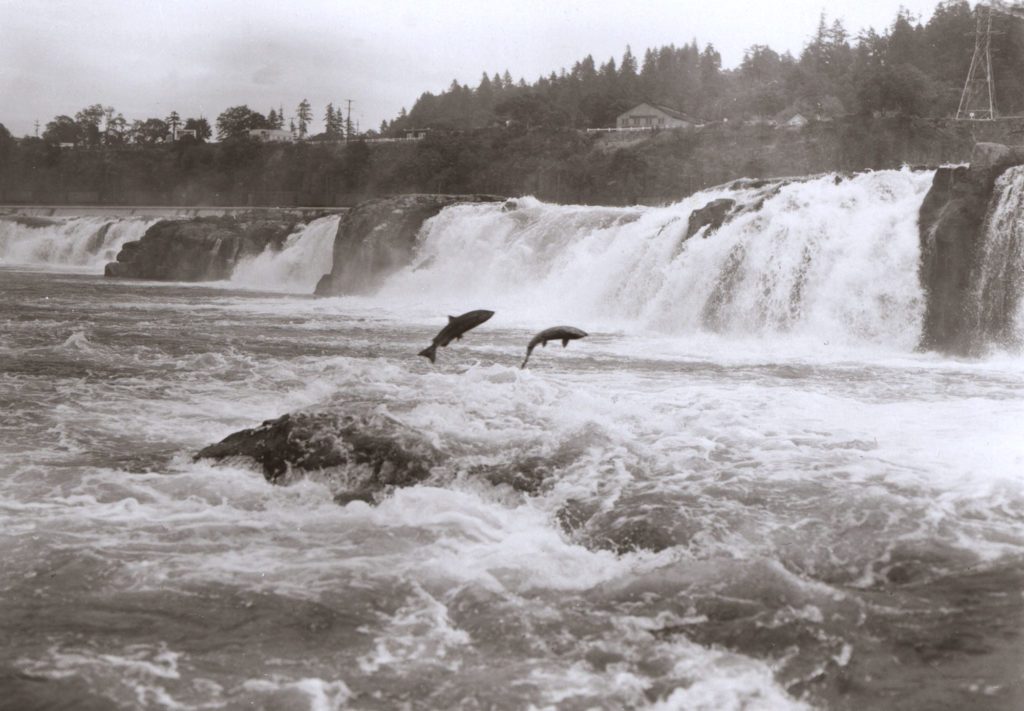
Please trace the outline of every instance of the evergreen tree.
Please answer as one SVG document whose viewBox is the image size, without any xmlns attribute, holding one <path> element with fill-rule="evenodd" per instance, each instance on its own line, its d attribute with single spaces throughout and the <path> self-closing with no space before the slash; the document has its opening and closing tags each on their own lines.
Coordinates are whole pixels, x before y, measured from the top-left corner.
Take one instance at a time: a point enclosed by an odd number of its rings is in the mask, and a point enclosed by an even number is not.
<svg viewBox="0 0 1024 711">
<path fill-rule="evenodd" d="M 304 98 L 298 106 L 296 116 L 298 123 L 298 138 L 303 138 L 307 135 L 309 122 L 312 120 L 312 111 L 309 102 Z"/>
<path fill-rule="evenodd" d="M 329 138 L 337 138 L 335 111 L 332 102 L 329 102 L 326 107 L 324 117 L 325 130 L 324 133 Z"/>
<path fill-rule="evenodd" d="M 181 124 L 181 120 L 179 114 L 175 111 L 172 110 L 170 114 L 164 120 L 169 127 L 172 135 L 175 135 L 177 129 Z"/>
</svg>

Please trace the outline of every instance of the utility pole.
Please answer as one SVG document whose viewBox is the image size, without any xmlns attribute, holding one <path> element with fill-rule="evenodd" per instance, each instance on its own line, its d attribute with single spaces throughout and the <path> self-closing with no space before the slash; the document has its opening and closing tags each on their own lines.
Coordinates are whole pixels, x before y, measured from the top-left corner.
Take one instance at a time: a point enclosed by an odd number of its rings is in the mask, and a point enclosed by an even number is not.
<svg viewBox="0 0 1024 711">
<path fill-rule="evenodd" d="M 347 106 L 346 121 L 346 128 L 345 132 L 346 136 L 346 143 L 350 142 L 352 131 L 351 115 L 351 111 L 352 99 L 346 99 Z"/>
</svg>

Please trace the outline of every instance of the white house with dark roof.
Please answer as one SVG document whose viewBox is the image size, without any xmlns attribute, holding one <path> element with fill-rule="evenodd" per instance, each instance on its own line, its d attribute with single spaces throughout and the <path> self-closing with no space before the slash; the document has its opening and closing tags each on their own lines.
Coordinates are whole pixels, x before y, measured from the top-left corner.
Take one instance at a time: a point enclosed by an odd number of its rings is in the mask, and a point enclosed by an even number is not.
<svg viewBox="0 0 1024 711">
<path fill-rule="evenodd" d="M 265 142 L 294 142 L 296 137 L 289 131 L 281 129 L 249 129 L 249 137 Z"/>
<path fill-rule="evenodd" d="M 642 103 L 618 116 L 616 122 L 616 128 L 620 130 L 646 130 L 677 128 L 691 129 L 695 127 L 696 122 L 684 114 L 668 107 L 647 103 Z"/>
</svg>

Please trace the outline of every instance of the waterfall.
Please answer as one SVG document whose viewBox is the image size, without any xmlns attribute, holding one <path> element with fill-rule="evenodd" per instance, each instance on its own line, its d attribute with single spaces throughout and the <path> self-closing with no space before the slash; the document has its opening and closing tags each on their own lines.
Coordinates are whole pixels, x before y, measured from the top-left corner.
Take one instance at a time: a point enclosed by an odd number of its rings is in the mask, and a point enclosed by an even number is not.
<svg viewBox="0 0 1024 711">
<path fill-rule="evenodd" d="M 124 243 L 140 239 L 148 227 L 157 222 L 158 218 L 94 216 L 84 217 L 56 217 L 52 218 L 0 216 L 0 265 L 25 265 L 80 269 L 86 271 L 102 273 L 105 264 L 113 260 Z"/>
<path fill-rule="evenodd" d="M 339 216 L 333 215 L 314 220 L 290 236 L 279 251 L 269 247 L 259 255 L 241 260 L 232 273 L 231 283 L 240 286 L 270 291 L 311 294 L 321 276 L 331 271 L 334 239 L 338 229 Z"/>
<path fill-rule="evenodd" d="M 997 179 L 979 245 L 975 267 L 972 271 L 971 303 L 966 305 L 970 313 L 971 341 L 978 344 L 994 344 L 1001 347 L 1019 350 L 1024 340 L 1024 309 L 1020 308 L 1024 289 L 1024 166 L 1016 166 L 1007 170 Z"/>
<path fill-rule="evenodd" d="M 924 304 L 917 273 L 919 250 L 916 216 L 933 174 L 904 170 L 871 172 L 844 179 L 834 175 L 764 185 L 742 184 L 702 192 L 672 206 L 617 208 L 549 205 L 527 197 L 508 204 L 463 205 L 448 208 L 424 224 L 412 264 L 385 281 L 376 297 L 397 306 L 428 303 L 445 308 L 490 308 L 523 320 L 577 321 L 595 326 L 682 335 L 703 331 L 745 336 L 784 335 L 852 343 L 883 343 L 908 350 L 917 344 Z M 692 212 L 722 198 L 736 202 L 730 217 L 720 228 L 702 227 L 688 240 Z"/>
</svg>

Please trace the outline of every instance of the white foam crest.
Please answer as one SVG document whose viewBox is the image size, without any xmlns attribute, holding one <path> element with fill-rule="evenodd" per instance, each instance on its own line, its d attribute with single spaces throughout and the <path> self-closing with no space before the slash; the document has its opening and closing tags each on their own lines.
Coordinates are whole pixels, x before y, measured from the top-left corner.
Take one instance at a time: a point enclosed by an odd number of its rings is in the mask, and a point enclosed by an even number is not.
<svg viewBox="0 0 1024 711">
<path fill-rule="evenodd" d="M 126 646 L 117 653 L 101 653 L 88 647 L 54 645 L 38 658 L 21 657 L 14 661 L 15 668 L 28 675 L 50 679 L 82 678 L 97 692 L 119 707 L 132 701 L 140 708 L 154 707 L 185 710 L 205 707 L 182 702 L 174 698 L 167 689 L 166 685 L 178 685 L 182 678 L 179 665 L 183 655 L 168 648 L 164 642 L 156 644 L 136 644 Z"/>
<path fill-rule="evenodd" d="M 977 336 L 986 341 L 994 340 L 1001 345 L 1019 348 L 1024 342 L 1024 223 L 1021 218 L 1024 213 L 1024 167 L 1016 166 L 1008 169 L 997 179 L 993 192 L 994 198 L 980 245 L 978 260 L 978 276 L 973 295 L 974 303 L 965 306 L 971 309 Z"/>
<path fill-rule="evenodd" d="M 466 631 L 456 628 L 450 620 L 447 607 L 418 584 L 413 584 L 410 599 L 390 617 L 383 630 L 378 633 L 373 651 L 359 658 L 358 662 L 361 672 L 372 675 L 385 666 L 417 664 L 428 658 L 433 664 L 442 664 L 451 672 L 457 671 L 463 661 L 455 655 L 470 645 L 471 640 Z"/>
<path fill-rule="evenodd" d="M 328 681 L 323 679 L 310 677 L 297 680 L 292 680 L 282 677 L 274 679 L 249 679 L 241 685 L 246 692 L 254 692 L 260 696 L 252 700 L 253 706 L 265 707 L 266 701 L 278 701 L 282 708 L 301 708 L 294 705 L 301 700 L 295 696 L 300 695 L 308 704 L 309 711 L 338 711 L 348 708 L 347 703 L 353 693 L 342 680 Z M 262 698 L 269 695 L 271 699 Z M 274 703 L 273 708 L 279 707 Z"/>
<path fill-rule="evenodd" d="M 321 277 L 331 271 L 334 241 L 340 218 L 336 214 L 314 220 L 295 233 L 289 236 L 280 251 L 269 247 L 257 256 L 242 260 L 235 268 L 230 279 L 230 285 L 269 291 L 310 294 Z"/>
<path fill-rule="evenodd" d="M 575 319 L 607 328 L 635 331 L 653 328 L 668 334 L 692 334 L 706 329 L 740 335 L 786 334 L 855 343 L 886 343 L 904 351 L 915 346 L 924 304 L 917 276 L 918 242 L 916 215 L 931 178 L 930 172 L 880 171 L 842 180 L 831 176 L 769 188 L 707 191 L 665 208 L 602 208 L 548 205 L 530 200 L 509 211 L 497 205 L 461 206 L 446 209 L 424 226 L 414 265 L 388 279 L 378 296 L 389 305 L 415 307 L 411 299 L 445 308 L 472 303 L 503 312 L 504 317 L 530 323 Z M 700 233 L 685 241 L 690 212 L 718 198 L 731 198 L 747 208 L 705 240 Z"/>
<path fill-rule="evenodd" d="M 771 667 L 764 662 L 718 648 L 707 648 L 689 641 L 682 634 L 652 643 L 650 633 L 666 623 L 664 614 L 653 618 L 621 615 L 610 621 L 615 627 L 611 636 L 581 642 L 595 651 L 626 650 L 621 661 L 615 662 L 602 671 L 596 671 L 591 665 L 579 662 L 555 662 L 532 670 L 528 679 L 541 688 L 552 709 L 582 698 L 613 699 L 623 707 L 664 711 L 716 711 L 725 710 L 810 711 L 810 706 L 789 696 L 774 678 Z M 649 700 L 650 683 L 647 673 L 648 668 L 664 666 L 666 678 L 675 688 L 667 695 L 653 701 Z M 642 657 L 631 652 L 635 649 L 643 649 Z"/>
<path fill-rule="evenodd" d="M 667 698 L 650 705 L 651 711 L 747 711 L 754 709 L 761 711 L 810 711 L 813 707 L 788 695 L 785 691 L 773 678 L 771 670 L 766 664 L 720 651 L 714 650 L 705 655 L 695 655 L 677 662 L 672 675 L 692 681 L 688 686 L 676 688 Z"/>
<path fill-rule="evenodd" d="M 352 502 L 345 507 L 345 517 L 349 523 L 381 529 L 422 529 L 420 552 L 417 556 L 400 555 L 385 566 L 395 572 L 402 571 L 424 581 L 444 580 L 475 583 L 492 590 L 584 590 L 624 574 L 634 562 L 607 551 L 591 551 L 568 542 L 552 525 L 549 513 L 526 503 L 512 509 L 471 492 L 421 486 L 399 490 L 375 508 L 360 502 Z M 379 557 L 363 562 L 373 569 L 383 564 Z"/>
<path fill-rule="evenodd" d="M 116 259 L 117 254 L 124 243 L 140 239 L 147 228 L 159 220 L 151 218 L 90 216 L 86 217 L 52 218 L 37 222 L 24 222 L 12 219 L 0 219 L 0 264 L 42 266 L 102 273 L 105 264 Z"/>
</svg>

